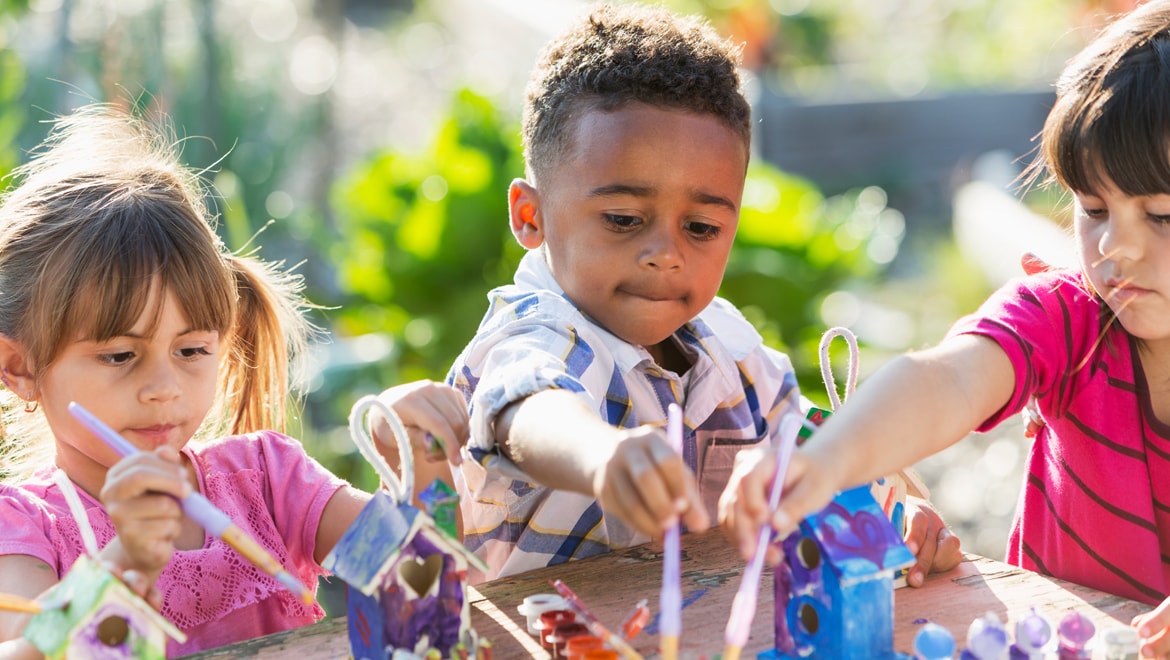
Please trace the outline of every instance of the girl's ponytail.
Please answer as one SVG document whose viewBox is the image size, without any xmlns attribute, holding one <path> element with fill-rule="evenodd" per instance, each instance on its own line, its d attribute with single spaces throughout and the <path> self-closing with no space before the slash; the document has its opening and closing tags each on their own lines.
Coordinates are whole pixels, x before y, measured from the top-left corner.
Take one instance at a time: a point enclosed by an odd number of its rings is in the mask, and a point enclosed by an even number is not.
<svg viewBox="0 0 1170 660">
<path fill-rule="evenodd" d="M 228 425 L 227 431 L 233 434 L 247 433 L 262 429 L 285 430 L 285 407 L 292 382 L 300 377 L 300 363 L 308 341 L 318 330 L 306 317 L 305 312 L 309 305 L 302 295 L 303 277 L 281 269 L 282 263 L 268 263 L 251 256 L 225 255 L 227 264 L 234 277 L 238 296 L 236 318 L 227 355 L 220 371 L 222 415 L 211 414 L 210 419 L 223 419 Z"/>
</svg>

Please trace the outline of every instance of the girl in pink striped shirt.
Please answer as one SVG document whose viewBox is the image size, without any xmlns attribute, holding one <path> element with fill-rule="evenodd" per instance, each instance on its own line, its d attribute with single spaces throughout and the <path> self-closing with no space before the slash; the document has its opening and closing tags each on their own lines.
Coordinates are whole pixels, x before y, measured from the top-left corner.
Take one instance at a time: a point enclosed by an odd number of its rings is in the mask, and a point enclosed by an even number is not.
<svg viewBox="0 0 1170 660">
<path fill-rule="evenodd" d="M 791 531 L 796 521 L 824 506 L 835 491 L 875 479 L 951 445 L 975 430 L 987 430 L 1017 412 L 1034 396 L 1045 424 L 1035 437 L 1007 551 L 1009 563 L 1158 606 L 1135 620 L 1145 657 L 1170 654 L 1170 385 L 1170 1 L 1153 0 L 1116 21 L 1068 65 L 1059 82 L 1057 100 L 1046 121 L 1033 177 L 1044 171 L 1075 196 L 1074 231 L 1081 268 L 1027 276 L 1006 284 L 974 314 L 959 320 L 939 346 L 898 357 L 874 374 L 792 459 L 782 504 L 768 513 L 764 496 L 775 462 L 752 457 L 741 463 L 721 503 L 721 521 L 747 554 L 756 528 L 768 520 L 781 532 Z"/>
</svg>

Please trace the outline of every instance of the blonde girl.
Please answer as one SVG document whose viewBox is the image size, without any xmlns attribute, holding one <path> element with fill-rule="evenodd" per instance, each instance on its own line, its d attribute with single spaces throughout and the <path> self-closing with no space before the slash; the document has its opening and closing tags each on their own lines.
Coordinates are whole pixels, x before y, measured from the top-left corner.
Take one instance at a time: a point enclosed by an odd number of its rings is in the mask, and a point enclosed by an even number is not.
<svg viewBox="0 0 1170 660">
<path fill-rule="evenodd" d="M 168 655 L 188 653 L 314 622 L 324 615 L 319 605 L 303 603 L 183 514 L 175 499 L 195 489 L 203 493 L 304 583 L 315 587 L 321 562 L 368 498 L 309 458 L 299 442 L 282 434 L 291 363 L 309 334 L 298 279 L 257 258 L 230 254 L 213 231 L 197 178 L 178 163 L 172 139 L 152 125 L 105 106 L 91 106 L 59 121 L 36 157 L 17 173 L 21 183 L 0 204 L 0 374 L 5 422 L 0 465 L 0 591 L 34 598 L 58 582 L 83 550 L 77 526 L 52 476 L 62 470 L 80 491 L 104 561 L 129 574 L 141 592 L 149 590 L 162 613 L 188 635 L 187 644 L 169 646 Z M 385 396 L 415 433 L 458 439 L 467 436 L 461 396 L 444 386 L 422 381 L 389 390 Z M 69 401 L 78 401 L 144 452 L 122 460 L 66 412 Z M 27 616 L 0 613 L 0 657 L 40 657 L 20 636 Z"/>
</svg>

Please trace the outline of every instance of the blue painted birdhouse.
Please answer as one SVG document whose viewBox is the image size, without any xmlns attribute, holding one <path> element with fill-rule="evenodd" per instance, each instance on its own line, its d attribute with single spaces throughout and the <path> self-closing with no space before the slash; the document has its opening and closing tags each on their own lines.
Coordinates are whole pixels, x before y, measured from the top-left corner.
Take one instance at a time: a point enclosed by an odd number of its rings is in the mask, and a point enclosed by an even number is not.
<svg viewBox="0 0 1170 660">
<path fill-rule="evenodd" d="M 470 609 L 467 597 L 467 576 L 469 564 L 486 571 L 482 561 L 452 537 L 441 531 L 432 518 L 406 501 L 413 490 L 413 464 L 405 430 L 392 411 L 372 397 L 365 397 L 356 404 L 350 420 L 351 432 L 360 450 L 380 473 L 384 488 L 374 495 L 323 562 L 322 566 L 347 583 L 348 632 L 352 657 L 356 660 L 383 660 L 401 649 L 421 655 L 433 647 L 446 658 L 458 643 L 474 651 L 476 640 L 470 624 Z M 394 477 L 363 428 L 363 415 L 371 407 L 380 405 L 398 439 L 403 479 Z"/>
<path fill-rule="evenodd" d="M 774 603 L 776 648 L 759 657 L 881 660 L 907 657 L 893 651 L 894 572 L 914 564 L 915 558 L 872 495 L 867 485 L 840 493 L 824 510 L 805 519 L 796 530 L 781 542 L 785 558 L 774 570 L 775 599 Z"/>
</svg>

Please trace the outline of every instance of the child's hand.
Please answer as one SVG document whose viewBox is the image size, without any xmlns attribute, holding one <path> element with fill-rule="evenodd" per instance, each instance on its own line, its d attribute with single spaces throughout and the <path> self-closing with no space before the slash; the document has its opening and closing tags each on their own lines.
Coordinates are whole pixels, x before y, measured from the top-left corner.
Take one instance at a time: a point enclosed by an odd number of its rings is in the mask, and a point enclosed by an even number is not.
<svg viewBox="0 0 1170 660">
<path fill-rule="evenodd" d="M 927 574 L 949 571 L 957 566 L 962 559 L 959 538 L 946 527 L 939 514 L 928 501 L 911 496 L 906 500 L 906 516 L 907 524 L 905 541 L 918 560 L 907 575 L 907 583 L 912 587 L 921 587 Z"/>
<path fill-rule="evenodd" d="M 175 549 L 175 541 L 182 529 L 183 515 L 179 500 L 191 491 L 179 453 L 172 447 L 161 447 L 152 452 L 142 452 L 122 459 L 109 470 L 100 497 L 117 531 L 117 543 L 109 555 L 105 552 L 101 555 L 125 571 L 139 571 L 148 576 L 156 577 L 170 560 Z"/>
<path fill-rule="evenodd" d="M 739 549 L 741 556 L 746 561 L 750 560 L 755 551 L 759 530 L 769 522 L 768 491 L 775 468 L 775 449 L 767 448 L 744 449 L 736 454 L 735 465 L 728 483 L 720 497 L 718 508 L 718 521 L 729 541 Z M 765 558 L 769 565 L 774 565 L 780 560 L 779 551 L 770 545 Z"/>
<path fill-rule="evenodd" d="M 593 492 L 602 509 L 617 516 L 643 533 L 655 538 L 661 537 L 667 528 L 680 520 L 691 532 L 706 529 L 710 523 L 694 475 L 668 443 L 663 429 L 645 426 L 620 432 L 621 437 L 608 461 L 594 475 Z"/>
<path fill-rule="evenodd" d="M 427 380 L 421 380 L 392 387 L 379 394 L 379 398 L 396 412 L 409 434 L 410 443 L 416 455 L 424 455 L 428 461 L 437 461 L 445 459 L 453 465 L 459 465 L 462 461 L 460 453 L 469 436 L 469 423 L 466 402 L 459 391 L 445 384 Z M 396 456 L 398 446 L 393 433 L 385 418 L 377 408 L 371 408 L 371 428 L 374 439 L 384 451 L 390 447 Z M 391 465 L 397 465 L 397 460 L 391 460 Z"/>
<path fill-rule="evenodd" d="M 1132 619 L 1131 625 L 1136 628 L 1141 641 L 1139 652 L 1142 657 L 1155 657 L 1160 658 L 1170 655 L 1170 598 L 1168 598 L 1151 611 L 1137 616 Z"/>
<path fill-rule="evenodd" d="M 754 555 L 760 528 L 770 523 L 782 538 L 793 531 L 802 519 L 826 506 L 832 498 L 835 491 L 827 469 L 814 456 L 795 451 L 788 466 L 785 484 L 779 507 L 773 514 L 768 511 L 768 497 L 776 467 L 776 448 L 744 450 L 737 454 L 735 467 L 719 503 L 719 522 L 730 541 L 738 548 L 743 559 L 747 562 Z M 765 560 L 773 565 L 780 559 L 779 550 L 770 545 Z"/>
</svg>

